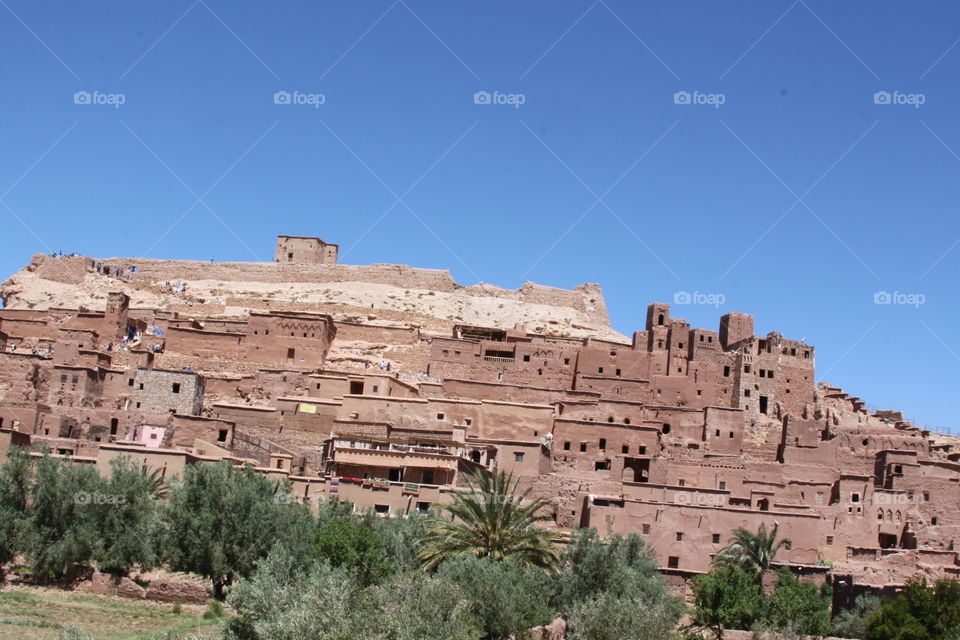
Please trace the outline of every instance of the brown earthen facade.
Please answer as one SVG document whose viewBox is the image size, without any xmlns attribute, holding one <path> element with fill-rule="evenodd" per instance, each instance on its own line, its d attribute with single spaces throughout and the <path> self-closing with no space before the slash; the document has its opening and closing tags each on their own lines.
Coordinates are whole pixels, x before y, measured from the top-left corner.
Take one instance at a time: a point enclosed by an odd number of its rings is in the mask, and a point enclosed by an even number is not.
<svg viewBox="0 0 960 640">
<path fill-rule="evenodd" d="M 960 453 L 953 444 L 912 426 L 896 411 L 869 412 L 862 401 L 815 379 L 815 348 L 775 332 L 755 337 L 753 317 L 740 312 L 722 315 L 715 329 L 693 328 L 662 303 L 650 304 L 643 328 L 621 341 L 608 330 L 585 336 L 524 326 L 424 325 L 422 310 L 402 313 L 318 303 L 309 311 L 296 303 L 256 298 L 182 301 L 161 307 L 136 304 L 142 291 L 181 291 L 196 265 L 152 264 L 130 259 L 48 258 L 30 263 L 43 282 L 77 286 L 88 277 L 113 279 L 118 290 L 103 294 L 101 307 L 21 309 L 15 287 L 4 286 L 9 308 L 0 311 L 0 457 L 13 445 L 53 451 L 107 471 L 109 458 L 128 454 L 172 477 L 189 465 L 220 460 L 253 464 L 265 474 L 290 479 L 296 499 L 311 503 L 334 496 L 381 513 L 414 514 L 446 501 L 478 469 L 505 470 L 551 501 L 556 529 L 590 525 L 602 532 L 639 533 L 652 543 L 664 572 L 687 576 L 702 572 L 736 527 L 775 527 L 792 543 L 778 559 L 813 573 L 842 575 L 862 584 L 897 584 L 920 569 L 902 559 L 922 555 L 929 575 L 960 574 L 956 546 L 960 533 Z M 239 271 L 259 274 L 252 282 L 288 281 L 293 267 L 349 280 L 349 266 L 336 264 L 336 248 L 315 238 L 279 237 L 275 263 L 245 264 Z M 602 295 L 594 284 L 569 293 L 524 285 L 524 304 L 571 304 L 607 320 Z M 440 292 L 453 286 L 438 272 L 375 264 L 376 274 Z M 226 273 L 213 263 L 209 277 Z"/>
</svg>

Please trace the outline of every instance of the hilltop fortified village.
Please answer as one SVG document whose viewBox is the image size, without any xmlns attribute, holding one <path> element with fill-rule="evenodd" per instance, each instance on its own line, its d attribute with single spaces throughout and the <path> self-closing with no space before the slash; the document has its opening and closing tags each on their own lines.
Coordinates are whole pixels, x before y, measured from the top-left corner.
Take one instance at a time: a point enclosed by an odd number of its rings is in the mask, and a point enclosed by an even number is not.
<svg viewBox="0 0 960 640">
<path fill-rule="evenodd" d="M 793 542 L 777 558 L 812 580 L 830 580 L 842 599 L 866 589 L 894 588 L 913 576 L 960 578 L 960 449 L 943 437 L 915 428 L 897 411 L 868 412 L 863 401 L 815 379 L 815 347 L 774 333 L 756 337 L 753 316 L 728 312 L 710 329 L 693 328 L 662 303 L 650 303 L 643 326 L 627 338 L 610 328 L 600 287 L 589 283 L 567 291 L 528 284 L 513 292 L 488 285 L 459 286 L 447 272 L 392 265 L 338 265 L 338 246 L 311 237 L 280 236 L 272 263 L 224 263 L 39 255 L 3 285 L 0 315 L 0 459 L 11 445 L 42 449 L 107 472 L 110 458 L 126 454 L 171 477 L 190 465 L 222 460 L 253 464 L 263 473 L 291 480 L 296 495 L 310 505 L 335 496 L 383 514 L 416 514 L 444 502 L 478 469 L 506 469 L 553 503 L 554 528 L 594 527 L 603 532 L 638 532 L 654 546 L 661 570 L 678 584 L 705 570 L 737 526 L 755 531 L 762 522 Z"/>
</svg>

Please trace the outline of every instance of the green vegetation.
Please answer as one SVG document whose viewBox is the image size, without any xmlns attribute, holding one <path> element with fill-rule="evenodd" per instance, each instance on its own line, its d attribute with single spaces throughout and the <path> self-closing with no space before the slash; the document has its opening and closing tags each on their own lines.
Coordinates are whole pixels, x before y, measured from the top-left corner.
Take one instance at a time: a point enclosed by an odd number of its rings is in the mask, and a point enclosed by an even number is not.
<svg viewBox="0 0 960 640">
<path fill-rule="evenodd" d="M 476 484 L 469 483 L 469 491 L 454 494 L 452 504 L 442 507 L 453 519 L 437 518 L 429 526 L 419 555 L 425 569 L 434 569 L 443 561 L 462 553 L 501 560 L 510 556 L 528 565 L 553 570 L 558 568 L 559 552 L 552 543 L 550 532 L 534 527 L 536 523 L 552 519 L 547 512 L 550 503 L 542 497 L 529 498 L 530 489 L 518 494 L 519 479 L 515 480 L 501 471 L 493 474 L 479 473 Z"/>
<path fill-rule="evenodd" d="M 69 639 L 74 640 L 158 640 L 167 638 L 181 640 L 194 637 L 211 639 L 219 637 L 219 624 L 201 619 L 202 605 L 186 606 L 181 614 L 175 614 L 171 605 L 110 597 L 88 595 L 52 589 L 32 589 L 29 593 L 18 590 L 0 592 L 0 638 L 47 640 Z"/>
<path fill-rule="evenodd" d="M 755 581 L 759 582 L 763 575 L 770 567 L 777 552 L 783 547 L 789 548 L 790 541 L 785 539 L 777 541 L 777 526 L 767 535 L 765 524 L 761 524 L 756 534 L 741 528 L 735 529 L 730 543 L 716 554 L 712 562 L 716 567 L 731 566 L 738 567 L 753 577 Z"/>
<path fill-rule="evenodd" d="M 20 562 L 12 571 L 55 581 L 78 565 L 92 565 L 121 576 L 136 568 L 163 566 L 207 576 L 216 599 L 206 607 L 46 592 L 0 592 L 0 637 L 63 638 L 159 638 L 183 640 L 197 632 L 230 640 L 416 640 L 468 640 L 522 638 L 531 627 L 550 623 L 558 614 L 566 615 L 569 640 L 650 640 L 675 637 L 678 621 L 689 612 L 689 630 L 707 630 L 719 638 L 727 628 L 779 633 L 789 636 L 834 634 L 868 640 L 958 640 L 960 636 L 960 582 L 909 583 L 902 594 L 886 600 L 864 596 L 830 620 L 830 589 L 802 581 L 781 567 L 774 587 L 765 593 L 761 582 L 780 548 L 789 543 L 761 526 L 756 534 L 738 528 L 709 573 L 693 578 L 693 610 L 671 593 L 657 570 L 652 548 L 638 535 L 601 537 L 595 530 L 574 530 L 564 551 L 552 542 L 552 534 L 537 525 L 550 518 L 550 502 L 531 496 L 509 475 L 482 473 L 434 515 L 387 518 L 358 512 L 349 504 L 332 501 L 319 505 L 316 515 L 290 495 L 288 484 L 228 463 L 192 466 L 170 483 L 123 458 L 113 461 L 109 478 L 99 478 L 94 468 L 45 455 L 35 460 L 15 449 L 0 469 L 0 560 Z"/>
<path fill-rule="evenodd" d="M 907 583 L 902 594 L 885 602 L 868 616 L 865 622 L 865 640 L 955 640 L 960 637 L 960 582 L 949 580 L 939 580 L 930 588 L 924 580 L 914 580 Z"/>
</svg>

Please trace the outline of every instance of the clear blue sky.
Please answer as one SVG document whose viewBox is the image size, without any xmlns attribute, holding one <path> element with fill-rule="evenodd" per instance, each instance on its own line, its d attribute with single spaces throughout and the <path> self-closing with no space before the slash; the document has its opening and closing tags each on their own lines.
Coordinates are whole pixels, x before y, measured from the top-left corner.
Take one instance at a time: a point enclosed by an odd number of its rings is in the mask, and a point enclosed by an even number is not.
<svg viewBox="0 0 960 640">
<path fill-rule="evenodd" d="M 0 101 L 0 215 L 3 237 L 0 273 L 14 273 L 34 253 L 52 249 L 86 254 L 229 260 L 270 259 L 277 233 L 316 235 L 340 244 L 344 263 L 388 262 L 449 269 L 460 283 L 489 282 L 513 289 L 527 280 L 566 288 L 587 281 L 602 283 L 614 327 L 627 334 L 643 326 L 645 306 L 653 300 L 672 302 L 678 292 L 721 295 L 723 303 L 674 305 L 674 315 L 712 329 L 726 310 L 755 313 L 757 334 L 775 330 L 817 346 L 817 375 L 882 408 L 899 408 L 921 423 L 959 427 L 954 402 L 960 367 L 956 274 L 960 265 L 960 120 L 960 6 L 947 2 L 776 0 L 721 2 L 364 0 L 360 2 L 200 0 L 61 2 L 2 0 L 0 4 Z M 523 104 L 474 104 L 479 91 L 500 92 L 499 100 Z M 877 291 L 924 296 L 873 304 Z M 303 103 L 275 104 L 278 90 Z"/>
</svg>

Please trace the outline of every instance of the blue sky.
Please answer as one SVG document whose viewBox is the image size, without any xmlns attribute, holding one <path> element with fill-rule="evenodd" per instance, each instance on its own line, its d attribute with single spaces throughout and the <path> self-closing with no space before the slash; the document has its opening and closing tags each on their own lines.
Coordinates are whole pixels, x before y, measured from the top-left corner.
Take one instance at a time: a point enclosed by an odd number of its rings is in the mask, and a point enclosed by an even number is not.
<svg viewBox="0 0 960 640">
<path fill-rule="evenodd" d="M 407 0 L 245 2 L 241 0 L 85 1 L 1 0 L 0 5 L 0 101 L 0 217 L 3 240 L 0 273 L 14 273 L 36 252 L 55 250 L 88 254 L 229 260 L 269 260 L 276 233 L 315 235 L 340 244 L 344 263 L 381 262 L 450 269 L 459 283 L 489 282 L 513 289 L 527 280 L 566 288 L 588 280 L 603 285 L 613 326 L 626 334 L 642 327 L 646 304 L 690 294 L 691 303 L 674 305 L 673 314 L 710 329 L 727 310 L 754 313 L 759 335 L 774 330 L 817 346 L 817 375 L 880 408 L 898 408 L 920 423 L 959 427 L 952 401 L 960 369 L 956 275 L 960 264 L 960 121 L 960 45 L 960 7 L 953 3 L 802 0 L 643 3 L 621 0 L 528 2 Z"/>
</svg>

